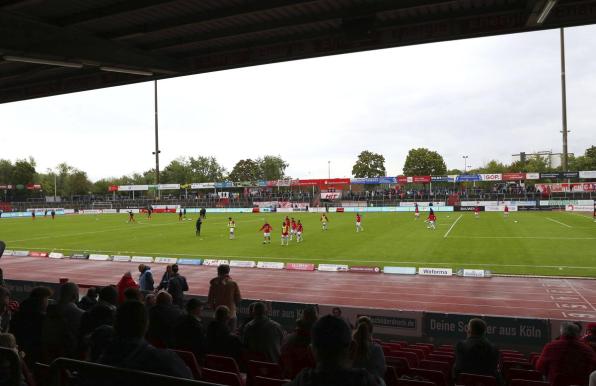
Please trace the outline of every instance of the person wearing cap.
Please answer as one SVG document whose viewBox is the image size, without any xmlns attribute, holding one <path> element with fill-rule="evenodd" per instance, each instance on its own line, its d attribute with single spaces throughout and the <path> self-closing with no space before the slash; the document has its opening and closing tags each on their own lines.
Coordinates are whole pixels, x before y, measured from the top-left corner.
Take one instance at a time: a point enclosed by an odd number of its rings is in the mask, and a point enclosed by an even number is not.
<svg viewBox="0 0 596 386">
<path fill-rule="evenodd" d="M 304 369 L 290 382 L 286 384 L 290 386 L 366 386 L 374 386 L 385 385 L 385 381 L 371 374 L 366 370 L 358 368 L 351 368 L 351 353 L 355 348 L 352 338 L 351 329 L 343 320 L 330 314 L 319 319 L 312 327 L 311 344 L 317 367 Z"/>
<path fill-rule="evenodd" d="M 178 349 L 192 352 L 200 363 L 202 363 L 206 353 L 207 348 L 206 333 L 201 316 L 204 303 L 195 297 L 188 300 L 185 306 L 186 311 L 177 321 L 174 332 L 174 346 Z"/>
</svg>

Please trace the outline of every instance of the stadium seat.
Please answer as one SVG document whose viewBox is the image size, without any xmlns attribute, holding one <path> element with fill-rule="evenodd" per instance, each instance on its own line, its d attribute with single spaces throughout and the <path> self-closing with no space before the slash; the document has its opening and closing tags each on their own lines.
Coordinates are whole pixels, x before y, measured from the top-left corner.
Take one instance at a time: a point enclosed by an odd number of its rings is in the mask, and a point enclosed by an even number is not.
<svg viewBox="0 0 596 386">
<path fill-rule="evenodd" d="M 289 382 L 291 380 L 285 379 L 276 379 L 258 376 L 256 378 L 255 376 L 254 386 L 282 386 Z"/>
<path fill-rule="evenodd" d="M 410 376 L 422 379 L 433 383 L 437 386 L 447 386 L 447 378 L 441 371 L 422 369 L 418 368 L 410 369 Z"/>
<path fill-rule="evenodd" d="M 384 378 L 386 386 L 397 386 L 398 382 L 399 375 L 397 374 L 396 369 L 392 366 L 387 364 L 386 369 L 385 376 Z"/>
<path fill-rule="evenodd" d="M 443 373 L 446 377 L 449 377 L 451 373 L 452 367 L 453 366 L 450 366 L 448 362 L 444 362 L 431 360 L 422 360 L 419 364 L 419 368 L 423 369 L 439 371 Z"/>
<path fill-rule="evenodd" d="M 392 367 L 395 372 L 397 377 L 401 377 L 403 375 L 408 375 L 410 371 L 410 367 L 406 358 L 401 357 L 397 357 L 387 356 L 385 359 L 387 365 Z"/>
<path fill-rule="evenodd" d="M 424 351 L 424 353 L 425 357 L 432 353 L 434 349 L 433 345 L 431 344 L 427 344 L 418 343 L 408 346 L 408 348 L 420 349 Z"/>
<path fill-rule="evenodd" d="M 581 377 L 571 376 L 563 374 L 560 374 L 555 378 L 553 382 L 551 382 L 551 386 L 587 386 L 588 384 L 588 379 Z"/>
<path fill-rule="evenodd" d="M 540 372 L 533 370 L 529 370 L 513 368 L 510 368 L 506 377 L 506 379 L 510 381 L 514 379 L 541 381 L 543 380 L 542 374 Z"/>
<path fill-rule="evenodd" d="M 506 361 L 501 362 L 501 371 L 505 379 L 508 379 L 509 369 L 514 369 L 533 370 L 533 366 L 528 362 L 524 360 L 525 361 L 517 361 L 510 360 Z"/>
<path fill-rule="evenodd" d="M 239 374 L 236 374 L 232 372 L 220 371 L 205 367 L 202 370 L 202 381 L 210 382 L 227 386 L 245 386 Z"/>
<path fill-rule="evenodd" d="M 544 381 L 536 381 L 520 379 L 514 379 L 510 381 L 509 386 L 549 386 L 549 383 Z"/>
<path fill-rule="evenodd" d="M 429 355 L 426 359 L 429 360 L 435 361 L 444 362 L 448 363 L 450 368 L 452 368 L 454 363 L 455 363 L 455 357 L 453 356 L 441 355 L 433 353 Z"/>
<path fill-rule="evenodd" d="M 444 351 L 448 351 L 453 352 L 455 351 L 455 347 L 452 345 L 441 345 L 435 350 Z"/>
<path fill-rule="evenodd" d="M 409 379 L 398 379 L 398 381 L 397 385 L 400 386 L 434 386 L 434 383 L 430 382 L 417 380 Z"/>
<path fill-rule="evenodd" d="M 279 364 L 268 362 L 257 361 L 249 360 L 247 366 L 247 385 L 251 386 L 255 384 L 255 379 L 257 376 L 262 377 L 274 379 L 283 379 L 283 374 L 282 369 Z"/>
<path fill-rule="evenodd" d="M 393 340 L 388 343 L 393 344 L 398 344 L 402 347 L 406 347 L 408 346 L 408 342 L 406 341 L 395 341 Z"/>
<path fill-rule="evenodd" d="M 536 363 L 540 356 L 540 353 L 532 352 L 531 354 L 530 352 L 530 357 L 529 361 L 534 368 L 535 368 Z"/>
<path fill-rule="evenodd" d="M 415 353 L 411 352 L 407 352 L 399 350 L 393 350 L 389 355 L 393 357 L 404 358 L 406 359 L 410 368 L 418 367 L 419 362 L 418 357 Z"/>
<path fill-rule="evenodd" d="M 477 375 L 475 374 L 461 373 L 458 377 L 456 383 L 457 385 L 466 386 L 498 386 L 496 378 L 492 376 Z"/>
<path fill-rule="evenodd" d="M 400 351 L 407 352 L 411 352 L 415 353 L 418 359 L 418 361 L 425 359 L 426 357 L 424 350 L 420 349 L 413 348 L 412 346 L 407 346 L 409 347 L 400 349 Z"/>
<path fill-rule="evenodd" d="M 233 358 L 229 357 L 214 355 L 207 355 L 205 359 L 205 367 L 216 370 L 227 372 L 231 372 L 239 375 L 240 371 L 237 362 Z"/>
<path fill-rule="evenodd" d="M 198 363 L 193 353 L 188 351 L 176 350 L 170 350 L 175 353 L 183 360 L 186 365 L 191 371 L 193 375 L 193 378 L 198 380 L 202 377 L 200 368 Z"/>
</svg>

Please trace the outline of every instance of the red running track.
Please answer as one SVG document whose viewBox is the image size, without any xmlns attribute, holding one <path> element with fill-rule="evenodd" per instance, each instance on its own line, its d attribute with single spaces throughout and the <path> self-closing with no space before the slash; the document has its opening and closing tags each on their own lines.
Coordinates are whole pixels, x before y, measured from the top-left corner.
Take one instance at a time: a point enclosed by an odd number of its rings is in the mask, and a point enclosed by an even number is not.
<svg viewBox="0 0 596 386">
<path fill-rule="evenodd" d="M 346 306 L 451 313 L 596 321 L 596 280 L 580 279 L 495 277 L 488 279 L 453 277 L 407 276 L 382 274 L 311 272 L 241 268 L 232 268 L 231 275 L 239 284 L 243 298 Z M 5 256 L 0 261 L 6 279 L 56 282 L 63 276 L 79 284 L 99 286 L 118 282 L 124 272 L 130 270 L 134 275 L 138 274 L 136 263 L 109 262 Z M 181 274 L 186 276 L 190 289 L 189 294 L 206 296 L 210 279 L 216 275 L 215 267 L 197 266 L 181 266 Z M 165 269 L 165 265 L 153 264 L 151 269 L 157 282 Z"/>
</svg>

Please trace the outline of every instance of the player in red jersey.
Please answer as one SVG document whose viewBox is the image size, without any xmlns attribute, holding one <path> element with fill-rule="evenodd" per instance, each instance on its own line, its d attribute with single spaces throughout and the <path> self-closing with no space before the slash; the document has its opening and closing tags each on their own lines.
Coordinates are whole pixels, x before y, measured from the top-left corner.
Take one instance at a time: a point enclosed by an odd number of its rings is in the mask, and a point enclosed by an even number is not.
<svg viewBox="0 0 596 386">
<path fill-rule="evenodd" d="M 436 216 L 431 207 L 430 212 L 427 221 L 428 224 L 427 229 L 431 229 L 436 230 Z"/>
<path fill-rule="evenodd" d="M 293 240 L 293 236 L 296 234 L 297 224 L 294 218 L 291 218 L 290 229 L 290 236 L 289 240 L 291 241 Z"/>
<path fill-rule="evenodd" d="M 504 208 L 504 217 L 506 217 L 506 219 L 509 215 L 509 209 L 507 205 L 505 205 Z"/>
<path fill-rule="evenodd" d="M 361 224 L 361 217 L 359 213 L 357 213 L 356 218 L 356 232 L 364 231 L 363 230 L 363 228 Z"/>
<path fill-rule="evenodd" d="M 478 220 L 480 212 L 480 208 L 479 206 L 475 206 L 474 211 L 475 218 L 477 218 Z"/>
<path fill-rule="evenodd" d="M 303 240 L 302 238 L 303 230 L 303 226 L 300 220 L 299 219 L 297 223 L 296 234 L 296 239 L 297 243 L 299 243 Z"/>
<path fill-rule="evenodd" d="M 415 220 L 418 220 L 420 215 L 419 208 L 418 204 L 416 202 L 415 205 Z"/>
<path fill-rule="evenodd" d="M 281 240 L 281 244 L 282 246 L 287 245 L 289 245 L 288 242 L 290 226 L 289 225 L 287 222 L 283 222 L 285 223 L 282 223 Z"/>
<path fill-rule="evenodd" d="M 289 229 L 291 225 L 291 222 L 288 216 L 286 216 L 284 224 L 288 226 Z"/>
<path fill-rule="evenodd" d="M 271 243 L 271 232 L 272 228 L 270 224 L 266 221 L 265 220 L 265 224 L 261 227 L 259 231 L 263 231 L 264 241 L 263 239 L 263 244 L 270 243 Z"/>
</svg>

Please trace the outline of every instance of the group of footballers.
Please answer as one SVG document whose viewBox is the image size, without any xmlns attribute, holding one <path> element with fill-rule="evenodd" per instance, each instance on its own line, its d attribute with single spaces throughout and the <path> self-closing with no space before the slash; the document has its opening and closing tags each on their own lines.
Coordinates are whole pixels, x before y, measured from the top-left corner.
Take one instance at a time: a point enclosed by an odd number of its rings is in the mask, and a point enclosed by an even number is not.
<svg viewBox="0 0 596 386">
<path fill-rule="evenodd" d="M 289 245 L 289 241 L 293 240 L 295 235 L 297 244 L 303 241 L 303 225 L 300 220 L 297 221 L 293 218 L 290 219 L 287 215 L 282 224 L 281 233 L 281 245 L 285 246 Z M 271 234 L 273 227 L 265 220 L 264 225 L 258 230 L 263 232 L 263 244 L 271 244 Z"/>
</svg>

